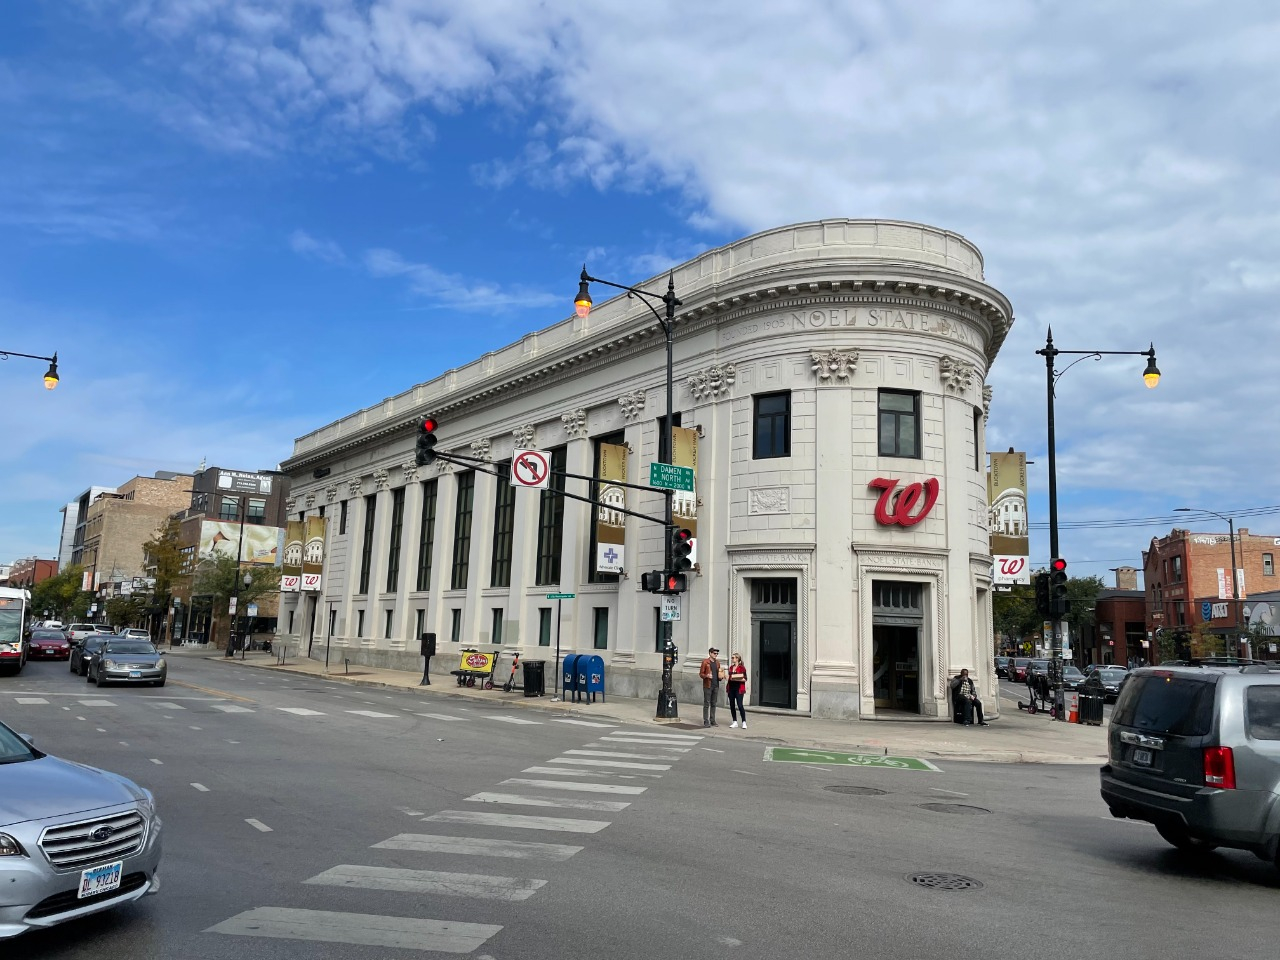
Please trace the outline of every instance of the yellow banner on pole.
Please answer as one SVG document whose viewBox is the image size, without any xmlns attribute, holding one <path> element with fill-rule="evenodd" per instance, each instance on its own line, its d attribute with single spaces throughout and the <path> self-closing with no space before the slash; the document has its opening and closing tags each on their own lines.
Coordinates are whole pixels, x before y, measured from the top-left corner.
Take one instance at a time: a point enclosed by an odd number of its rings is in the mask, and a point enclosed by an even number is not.
<svg viewBox="0 0 1280 960">
<path fill-rule="evenodd" d="M 327 519 L 319 516 L 306 517 L 302 561 L 302 579 L 301 590 L 306 591 L 320 591 L 322 586 L 322 573 L 325 554 L 325 537 L 327 529 Z"/>
<path fill-rule="evenodd" d="M 988 519 L 994 578 L 996 584 L 1030 584 L 1029 553 L 1029 528 L 1026 459 L 1025 452 L 990 453 L 990 467 L 987 475 L 989 508 Z"/>
<path fill-rule="evenodd" d="M 304 522 L 296 520 L 291 520 L 286 522 L 285 545 L 280 588 L 281 592 L 297 592 L 301 589 L 302 560 L 304 545 Z"/>
<path fill-rule="evenodd" d="M 676 427 L 673 431 L 673 465 L 691 468 L 694 473 L 693 491 L 673 491 L 673 520 L 677 527 L 688 529 L 693 535 L 693 549 L 690 555 L 691 562 L 697 562 L 697 482 L 698 434 L 696 430 L 690 428 Z"/>
<path fill-rule="evenodd" d="M 619 511 L 626 509 L 625 488 L 617 484 L 627 480 L 627 449 L 625 445 L 601 443 L 599 447 L 599 463 L 597 491 L 598 507 L 596 513 L 596 546 L 595 567 L 596 573 L 621 573 L 624 568 L 625 544 L 625 514 Z"/>
</svg>

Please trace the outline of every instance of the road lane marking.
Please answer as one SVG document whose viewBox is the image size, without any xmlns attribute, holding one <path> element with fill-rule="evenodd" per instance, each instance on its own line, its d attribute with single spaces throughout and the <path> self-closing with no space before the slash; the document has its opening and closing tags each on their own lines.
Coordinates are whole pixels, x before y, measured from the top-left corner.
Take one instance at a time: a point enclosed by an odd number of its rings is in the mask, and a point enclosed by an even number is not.
<svg viewBox="0 0 1280 960">
<path fill-rule="evenodd" d="M 368 710 L 347 710 L 346 713 L 370 718 L 393 718 L 397 715 Z"/>
<path fill-rule="evenodd" d="M 245 822 L 261 832 L 273 832 L 273 829 L 256 819 L 252 818 L 246 818 L 244 822 Z"/>
<path fill-rule="evenodd" d="M 204 931 L 233 935 L 264 937 L 462 954 L 473 952 L 503 928 L 498 925 L 467 923 L 407 917 L 385 916 L 273 907 L 260 907 L 236 915 Z"/>
<path fill-rule="evenodd" d="M 567 718 L 555 718 L 550 721 L 551 722 L 601 728 L 612 728 L 617 725 L 606 723 Z"/>
<path fill-rule="evenodd" d="M 941 788 L 931 788 L 933 792 L 958 797 L 969 797 L 968 793 L 943 789 Z"/>
<path fill-rule="evenodd" d="M 687 752 L 691 750 L 693 746 L 678 746 L 669 741 L 634 737 L 626 738 L 620 738 L 612 735 L 600 737 L 597 743 L 607 744 L 635 746 L 659 746 L 674 751 Z"/>
<path fill-rule="evenodd" d="M 630 806 L 630 802 L 575 798 L 534 796 L 486 792 L 482 792 L 466 798 L 466 801 L 486 803 L 543 807 L 558 807 L 608 812 L 618 812 Z"/>
<path fill-rule="evenodd" d="M 418 713 L 417 716 L 445 721 L 461 721 L 467 718 L 435 713 Z"/>
<path fill-rule="evenodd" d="M 610 825 L 609 821 L 530 816 L 479 811 L 461 811 L 445 810 L 422 819 L 425 823 L 457 823 L 497 827 L 579 833 L 596 833 Z"/>
<path fill-rule="evenodd" d="M 192 782 L 190 785 L 195 789 L 200 792 L 209 792 L 209 788 L 200 783 Z"/>
<path fill-rule="evenodd" d="M 254 709 L 232 704 L 212 704 L 213 709 L 226 713 L 254 713 Z"/>
<path fill-rule="evenodd" d="M 152 704 L 156 707 L 166 709 L 181 710 L 185 710 L 186 708 L 176 703 L 168 701 L 162 701 Z"/>
<path fill-rule="evenodd" d="M 250 698 L 241 696 L 217 689 L 205 687 L 200 685 L 180 680 L 169 678 L 168 682 L 185 688 L 194 690 L 208 694 L 218 698 L 247 703 L 254 703 L 258 702 Z"/>
<path fill-rule="evenodd" d="M 647 770 L 671 770 L 671 764 L 659 764 L 639 763 L 627 761 L 599 760 L 586 759 L 573 757 L 558 757 L 549 762 L 556 764 L 563 764 L 571 766 L 583 766 Z"/>
<path fill-rule="evenodd" d="M 696 742 L 703 739 L 703 735 L 668 734 L 659 732 L 647 731 L 618 730 L 611 733 L 610 736 L 643 737 L 666 740 L 674 742 Z"/>
<path fill-rule="evenodd" d="M 150 758 L 150 762 L 157 765 L 163 765 L 163 761 L 159 759 L 155 758 Z"/>
<path fill-rule="evenodd" d="M 96 728 L 96 731 L 104 733 L 108 731 L 104 728 Z"/>
<path fill-rule="evenodd" d="M 425 811 L 421 811 L 406 807 L 396 807 L 397 810 L 411 817 L 421 817 L 426 815 Z"/>
<path fill-rule="evenodd" d="M 463 897 L 508 901 L 525 901 L 548 882 L 546 880 L 407 869 L 343 864 L 329 869 L 305 881 L 304 884 Z"/>
<path fill-rule="evenodd" d="M 82 716 L 78 716 L 75 718 L 79 721 L 86 721 L 86 717 Z"/>
<path fill-rule="evenodd" d="M 520 772 L 544 775 L 559 775 L 577 777 L 585 777 L 589 776 L 605 778 L 612 777 L 630 779 L 644 777 L 656 779 L 661 778 L 663 774 L 649 773 L 639 773 L 625 774 L 613 771 L 597 770 L 589 770 L 578 768 L 567 768 L 540 766 L 534 766 L 523 770 Z"/>
<path fill-rule="evenodd" d="M 725 750 L 721 749 L 713 748 L 702 747 L 703 750 L 709 752 L 725 753 Z"/>
<path fill-rule="evenodd" d="M 557 861 L 566 861 L 584 848 L 579 846 L 520 841 L 508 841 L 483 838 L 459 837 L 416 834 L 402 834 L 373 845 L 373 849 L 389 849 L 521 859 L 537 859 Z"/>
<path fill-rule="evenodd" d="M 578 783 L 535 779 L 511 778 L 503 781 L 499 785 L 513 785 L 530 786 L 548 789 L 579 792 L 602 793 L 625 795 L 639 795 L 646 791 L 648 787 L 613 784 L 582 782 Z"/>
<path fill-rule="evenodd" d="M 307 708 L 297 707 L 278 707 L 277 710 L 288 713 L 300 716 L 326 716 L 323 712 L 318 711 Z"/>
<path fill-rule="evenodd" d="M 749 771 L 734 769 L 733 772 L 753 776 L 758 776 L 761 774 L 751 772 Z"/>
<path fill-rule="evenodd" d="M 79 701 L 79 705 L 89 707 L 113 707 L 117 704 L 112 701 L 104 699 L 83 699 Z"/>
<path fill-rule="evenodd" d="M 42 697 L 15 697 L 16 703 L 23 705 L 45 705 L 49 704 L 49 699 Z"/>
<path fill-rule="evenodd" d="M 541 721 L 531 720 L 522 718 L 496 715 L 482 715 L 481 719 L 491 720 L 516 724 L 536 725 L 541 723 Z"/>
<path fill-rule="evenodd" d="M 662 755 L 616 752 L 588 749 L 571 749 L 563 752 L 568 756 L 582 756 L 600 758 L 654 760 L 677 760 L 681 758 L 668 755 Z M 689 748 L 676 748 L 680 750 Z"/>
<path fill-rule="evenodd" d="M 189 729 L 197 731 L 201 731 L 203 727 L 195 726 L 190 726 Z"/>
<path fill-rule="evenodd" d="M 120 745 L 127 747 L 129 746 L 129 743 L 125 741 L 119 741 Z"/>
</svg>

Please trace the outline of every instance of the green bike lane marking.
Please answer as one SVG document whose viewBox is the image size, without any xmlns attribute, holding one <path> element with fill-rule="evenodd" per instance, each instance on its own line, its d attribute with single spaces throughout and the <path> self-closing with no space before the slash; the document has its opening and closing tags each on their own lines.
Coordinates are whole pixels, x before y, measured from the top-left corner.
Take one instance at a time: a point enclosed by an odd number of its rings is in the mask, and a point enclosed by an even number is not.
<svg viewBox="0 0 1280 960">
<path fill-rule="evenodd" d="M 771 747 L 766 749 L 765 761 L 836 765 L 843 765 L 940 772 L 940 768 L 926 760 L 918 758 L 821 751 L 783 747 Z"/>
</svg>

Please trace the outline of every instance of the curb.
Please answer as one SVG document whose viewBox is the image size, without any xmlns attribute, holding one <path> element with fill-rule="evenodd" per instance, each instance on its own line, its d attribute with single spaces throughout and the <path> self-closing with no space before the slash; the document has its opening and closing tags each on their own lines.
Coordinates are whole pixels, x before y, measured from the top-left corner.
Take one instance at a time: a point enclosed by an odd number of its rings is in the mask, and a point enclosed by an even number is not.
<svg viewBox="0 0 1280 960">
<path fill-rule="evenodd" d="M 845 753 L 860 753 L 879 756 L 907 755 L 924 759 L 938 759 L 979 763 L 1054 765 L 1103 765 L 1106 761 L 1106 755 L 1086 756 L 1011 749 L 974 752 L 971 748 L 947 750 L 932 746 L 891 747 L 883 743 L 853 743 L 788 736 L 785 745 L 806 748 L 816 748 Z M 484 690 L 478 694 L 463 692 L 468 688 L 451 689 L 452 695 L 475 701 L 487 700 L 491 705 L 515 709 L 539 709 L 577 717 L 607 719 L 629 724 L 665 727 L 654 718 L 641 719 L 609 713 L 607 701 L 598 709 L 585 710 L 566 701 L 555 702 L 541 698 L 520 698 L 519 705 L 507 700 L 490 700 Z M 411 691 L 420 689 L 417 684 L 409 685 L 368 678 L 319 673 L 284 663 L 245 661 L 227 657 L 204 655 L 201 659 L 231 665 L 280 672 L 377 689 Z M 776 745 L 784 742 L 775 737 L 736 736 L 731 738 L 766 745 Z M 705 734 L 716 738 L 731 739 L 718 734 Z M 542 701 L 525 704 L 524 700 Z"/>
</svg>

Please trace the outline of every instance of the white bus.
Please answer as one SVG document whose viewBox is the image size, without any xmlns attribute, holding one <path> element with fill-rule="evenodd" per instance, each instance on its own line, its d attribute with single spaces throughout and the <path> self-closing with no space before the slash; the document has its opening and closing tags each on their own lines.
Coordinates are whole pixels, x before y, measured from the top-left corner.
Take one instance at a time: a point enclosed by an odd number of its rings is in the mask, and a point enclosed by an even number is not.
<svg viewBox="0 0 1280 960">
<path fill-rule="evenodd" d="M 30 595 L 27 590 L 0 586 L 0 672 L 17 673 L 21 671 L 27 659 L 26 629 Z"/>
</svg>

